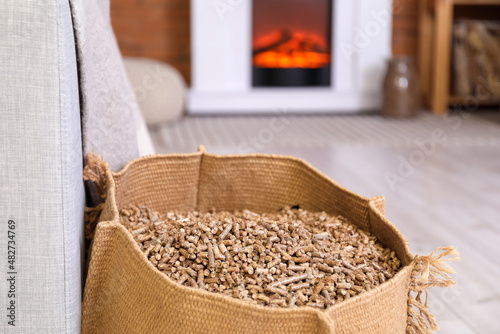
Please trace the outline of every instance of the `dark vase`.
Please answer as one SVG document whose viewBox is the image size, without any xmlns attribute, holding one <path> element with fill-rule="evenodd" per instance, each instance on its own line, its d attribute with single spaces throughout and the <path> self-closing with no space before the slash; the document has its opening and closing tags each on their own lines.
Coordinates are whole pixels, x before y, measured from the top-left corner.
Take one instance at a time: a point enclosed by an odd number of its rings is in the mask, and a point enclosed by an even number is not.
<svg viewBox="0 0 500 334">
<path fill-rule="evenodd" d="M 386 116 L 397 117 L 407 117 L 414 116 L 419 112 L 418 99 L 418 83 L 414 60 L 411 56 L 398 56 L 389 60 L 386 74 L 383 85 L 383 103 L 382 114 Z"/>
</svg>

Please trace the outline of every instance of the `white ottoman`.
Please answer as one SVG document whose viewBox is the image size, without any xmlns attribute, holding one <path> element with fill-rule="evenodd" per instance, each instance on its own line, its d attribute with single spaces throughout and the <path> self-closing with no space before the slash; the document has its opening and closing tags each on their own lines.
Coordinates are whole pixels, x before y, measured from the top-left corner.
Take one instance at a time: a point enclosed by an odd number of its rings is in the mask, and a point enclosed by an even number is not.
<svg viewBox="0 0 500 334">
<path fill-rule="evenodd" d="M 149 125 L 154 125 L 177 119 L 183 114 L 185 103 L 186 84 L 183 78 L 177 69 L 161 61 L 145 58 L 136 58 L 124 57 L 124 61 L 127 73 L 138 102 L 146 122 Z"/>
</svg>

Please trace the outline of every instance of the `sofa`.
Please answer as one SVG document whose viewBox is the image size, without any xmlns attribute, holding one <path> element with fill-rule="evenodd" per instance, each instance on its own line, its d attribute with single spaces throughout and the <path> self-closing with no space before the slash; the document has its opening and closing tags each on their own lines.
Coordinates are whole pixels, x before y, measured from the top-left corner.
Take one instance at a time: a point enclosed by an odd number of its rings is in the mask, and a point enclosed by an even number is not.
<svg viewBox="0 0 500 334">
<path fill-rule="evenodd" d="M 113 170 L 120 170 L 130 159 L 154 153 L 146 125 L 127 75 L 111 26 L 109 15 L 109 0 L 8 0 L 0 2 L 0 143 L 0 259 L 3 263 L 0 282 L 0 333 L 80 333 L 82 296 L 85 270 L 84 207 L 91 193 L 85 190 L 82 173 L 86 153 L 92 152 L 103 156 Z"/>
</svg>

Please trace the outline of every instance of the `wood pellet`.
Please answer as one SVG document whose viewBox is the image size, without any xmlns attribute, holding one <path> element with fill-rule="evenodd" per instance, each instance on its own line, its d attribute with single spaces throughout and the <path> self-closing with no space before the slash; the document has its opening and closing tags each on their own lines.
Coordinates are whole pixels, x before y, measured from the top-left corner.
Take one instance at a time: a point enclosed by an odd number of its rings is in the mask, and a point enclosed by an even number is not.
<svg viewBox="0 0 500 334">
<path fill-rule="evenodd" d="M 373 235 L 358 228 L 340 216 L 335 217 L 323 212 L 316 213 L 288 207 L 276 213 L 259 214 L 246 210 L 239 212 L 197 212 L 161 214 L 143 206 L 131 206 L 120 211 L 121 223 L 128 229 L 151 263 L 165 275 L 179 284 L 222 294 L 252 303 L 272 307 L 293 307 L 308 306 L 322 309 L 374 288 L 394 276 L 400 267 L 400 262 L 393 251 L 382 246 Z"/>
</svg>

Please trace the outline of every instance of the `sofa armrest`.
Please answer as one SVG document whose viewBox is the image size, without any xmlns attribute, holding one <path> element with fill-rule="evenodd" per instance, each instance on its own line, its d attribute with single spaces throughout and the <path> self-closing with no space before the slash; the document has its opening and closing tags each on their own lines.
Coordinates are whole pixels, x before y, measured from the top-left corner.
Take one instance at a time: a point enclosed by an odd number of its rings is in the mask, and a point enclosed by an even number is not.
<svg viewBox="0 0 500 334">
<path fill-rule="evenodd" d="M 83 217 L 85 198 L 82 177 L 82 150 L 77 66 L 69 1 L 50 1 L 24 0 L 20 1 L 1 1 L 0 6 L 0 21 L 2 25 L 0 39 L 0 218 L 2 229 L 0 236 L 0 258 L 3 262 L 0 284 L 0 298 L 3 319 L 0 323 L 0 333 L 79 333 L 81 321 L 82 264 L 83 248 Z M 6 267 L 9 255 L 14 260 Z M 12 307 L 8 317 L 6 318 L 7 307 Z"/>
</svg>

